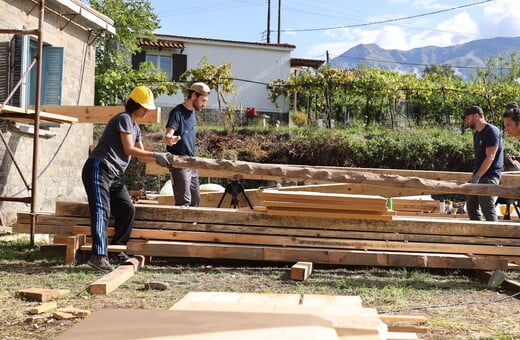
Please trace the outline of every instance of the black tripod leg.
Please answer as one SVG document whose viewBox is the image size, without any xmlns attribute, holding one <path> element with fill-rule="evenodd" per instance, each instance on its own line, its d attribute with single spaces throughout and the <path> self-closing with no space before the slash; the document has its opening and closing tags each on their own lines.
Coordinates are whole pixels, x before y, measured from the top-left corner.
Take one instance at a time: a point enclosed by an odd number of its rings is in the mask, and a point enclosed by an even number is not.
<svg viewBox="0 0 520 340">
<path fill-rule="evenodd" d="M 239 188 L 241 193 L 242 193 L 246 200 L 251 210 L 254 210 L 252 205 L 243 187 L 241 183 L 239 183 L 240 187 Z"/>
<path fill-rule="evenodd" d="M 219 202 L 217 206 L 217 208 L 220 208 L 223 201 L 225 197 L 226 193 L 226 191 L 224 191 Z"/>
</svg>

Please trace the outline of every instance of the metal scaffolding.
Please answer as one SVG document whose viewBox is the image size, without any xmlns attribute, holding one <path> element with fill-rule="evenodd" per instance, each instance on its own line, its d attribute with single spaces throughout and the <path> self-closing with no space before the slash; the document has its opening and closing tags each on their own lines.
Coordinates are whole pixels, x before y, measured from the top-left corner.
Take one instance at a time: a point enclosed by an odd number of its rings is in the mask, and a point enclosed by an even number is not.
<svg viewBox="0 0 520 340">
<path fill-rule="evenodd" d="M 32 175 L 31 184 L 29 185 L 16 161 L 15 157 L 6 140 L 4 134 L 0 130 L 0 136 L 11 158 L 27 189 L 31 194 L 27 197 L 16 197 L 0 196 L 0 201 L 6 201 L 30 203 L 31 207 L 30 213 L 31 217 L 30 226 L 30 245 L 34 247 L 34 239 L 37 213 L 36 212 L 38 193 L 38 162 L 40 115 L 42 65 L 43 45 L 43 29 L 45 6 L 45 0 L 40 0 L 31 11 L 37 7 L 39 8 L 38 23 L 38 28 L 26 30 L 4 29 L 0 29 L 0 34 L 15 34 L 32 35 L 36 36 L 37 42 L 37 52 L 35 57 L 29 67 L 20 78 L 20 80 L 12 90 L 0 107 L 0 113 L 5 110 L 7 104 L 21 85 L 30 72 L 33 67 L 36 66 L 35 103 L 35 108 L 33 113 L 25 114 L 24 117 L 31 118 L 34 124 L 33 148 L 32 167 Z"/>
</svg>

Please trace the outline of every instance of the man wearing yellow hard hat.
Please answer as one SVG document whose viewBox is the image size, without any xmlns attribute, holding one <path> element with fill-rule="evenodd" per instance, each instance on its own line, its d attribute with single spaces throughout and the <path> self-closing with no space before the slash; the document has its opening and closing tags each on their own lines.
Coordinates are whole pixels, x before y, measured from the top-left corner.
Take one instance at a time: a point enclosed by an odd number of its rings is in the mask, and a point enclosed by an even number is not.
<svg viewBox="0 0 520 340">
<path fill-rule="evenodd" d="M 150 110 L 155 110 L 154 97 L 152 92 L 147 86 L 138 86 L 131 92 L 125 106 L 125 111 L 114 116 L 108 122 L 98 143 L 85 162 L 82 172 L 82 180 L 87 194 L 90 212 L 92 243 L 92 250 L 88 265 L 108 273 L 114 269 L 108 256 L 107 247 L 108 243 L 107 230 L 110 214 L 114 216 L 115 233 L 112 239 L 112 244 L 124 245 L 128 242 L 132 228 L 135 214 L 135 207 L 124 183 L 122 177 L 132 157 L 144 162 L 156 162 L 160 165 L 166 167 L 171 166 L 166 153 L 153 152 L 145 150 L 141 138 L 141 131 L 136 119 L 145 117 Z M 124 252 L 113 257 L 112 261 L 123 262 L 129 258 Z"/>
</svg>

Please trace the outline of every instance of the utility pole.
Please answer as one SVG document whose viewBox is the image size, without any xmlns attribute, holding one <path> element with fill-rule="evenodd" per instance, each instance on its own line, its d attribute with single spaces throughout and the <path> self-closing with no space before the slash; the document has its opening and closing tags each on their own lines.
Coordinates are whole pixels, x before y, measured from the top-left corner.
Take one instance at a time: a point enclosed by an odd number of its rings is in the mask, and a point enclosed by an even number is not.
<svg viewBox="0 0 520 340">
<path fill-rule="evenodd" d="M 281 34 L 281 0 L 278 0 L 278 28 L 277 43 L 280 44 L 281 40 L 280 38 Z"/>
<path fill-rule="evenodd" d="M 271 17 L 270 19 L 271 7 L 271 0 L 267 0 L 268 2 L 267 20 L 267 43 L 270 43 L 270 31 L 271 33 L 270 27 L 270 23 Z"/>
</svg>

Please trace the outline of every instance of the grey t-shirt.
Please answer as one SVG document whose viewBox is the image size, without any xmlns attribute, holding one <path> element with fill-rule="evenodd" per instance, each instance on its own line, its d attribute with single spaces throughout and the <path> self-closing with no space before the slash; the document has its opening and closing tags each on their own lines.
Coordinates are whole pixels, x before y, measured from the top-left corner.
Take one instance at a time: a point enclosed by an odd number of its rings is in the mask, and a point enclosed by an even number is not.
<svg viewBox="0 0 520 340">
<path fill-rule="evenodd" d="M 123 175 L 130 161 L 131 156 L 125 154 L 121 139 L 121 133 L 126 133 L 131 134 L 134 144 L 141 141 L 141 131 L 139 125 L 133 121 L 131 115 L 125 112 L 122 112 L 113 117 L 107 124 L 101 137 L 96 147 L 89 156 L 89 158 L 103 161 L 108 167 L 112 171 L 119 176 Z"/>
</svg>

